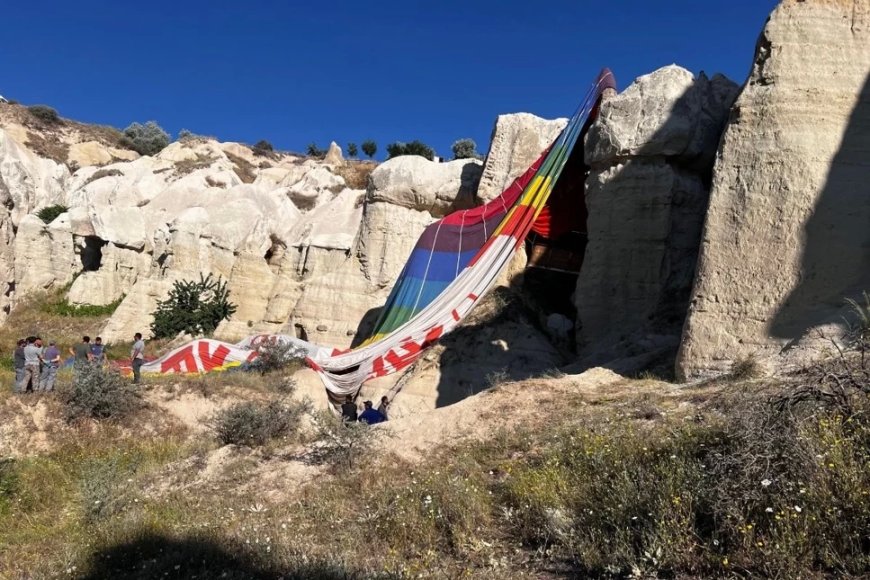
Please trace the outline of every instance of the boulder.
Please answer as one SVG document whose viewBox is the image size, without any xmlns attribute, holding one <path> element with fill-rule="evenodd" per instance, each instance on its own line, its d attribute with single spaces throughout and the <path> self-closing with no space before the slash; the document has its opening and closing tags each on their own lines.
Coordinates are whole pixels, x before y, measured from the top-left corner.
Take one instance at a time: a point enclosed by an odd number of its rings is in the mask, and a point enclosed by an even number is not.
<svg viewBox="0 0 870 580">
<path fill-rule="evenodd" d="M 681 67 L 669 66 L 639 78 L 623 92 L 602 101 L 598 119 L 590 128 L 585 143 L 586 163 L 592 167 L 586 186 L 588 244 L 574 297 L 578 320 L 577 341 L 582 359 L 593 365 L 632 349 L 632 343 L 641 344 L 650 333 L 673 336 L 668 344 L 676 344 L 685 316 L 708 199 L 707 181 L 715 154 L 715 149 L 737 89 L 735 84 L 718 75 L 712 82 L 702 74 L 696 77 Z"/>
<path fill-rule="evenodd" d="M 518 177 L 527 170 L 546 148 L 550 146 L 567 124 L 567 119 L 546 120 L 528 113 L 516 113 L 498 116 L 492 133 L 490 148 L 485 161 L 476 195 L 480 203 L 486 203 L 499 195 Z"/>
<path fill-rule="evenodd" d="M 870 289 L 870 196 L 866 195 L 870 169 L 870 4 L 868 0 L 816 2 L 784 0 L 772 13 L 759 39 L 751 75 L 735 104 L 720 146 L 695 284 L 677 363 L 677 374 L 684 379 L 727 371 L 734 361 L 753 355 L 777 367 L 802 364 L 822 351 L 814 343 L 820 331 L 834 338 L 842 327 L 845 298 L 859 298 L 862 291 Z"/>
<path fill-rule="evenodd" d="M 456 209 L 474 206 L 474 193 L 478 186 L 482 168 L 481 162 L 475 159 L 465 159 L 442 163 L 434 162 L 420 156 L 408 155 L 393 158 L 380 165 L 371 173 L 368 192 L 368 200 L 372 202 L 385 202 L 395 206 L 428 213 L 432 216 L 441 217 Z"/>
<path fill-rule="evenodd" d="M 690 71 L 676 65 L 670 65 L 638 78 L 623 92 L 603 102 L 598 120 L 590 129 L 586 143 L 586 162 L 594 166 L 629 157 L 654 157 L 677 158 L 684 164 L 696 160 L 709 171 L 728 111 L 739 90 L 737 84 L 718 74 L 711 80 L 702 73 L 696 78 Z"/>
</svg>

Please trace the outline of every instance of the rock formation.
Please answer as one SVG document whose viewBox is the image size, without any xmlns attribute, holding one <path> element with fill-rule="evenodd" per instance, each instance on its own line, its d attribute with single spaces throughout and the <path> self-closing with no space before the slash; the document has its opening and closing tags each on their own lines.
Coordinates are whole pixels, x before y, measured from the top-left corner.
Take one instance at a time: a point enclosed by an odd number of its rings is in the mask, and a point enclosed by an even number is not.
<svg viewBox="0 0 870 580">
<path fill-rule="evenodd" d="M 641 350 L 669 345 L 675 346 L 687 308 L 708 197 L 709 176 L 719 137 L 739 87 L 719 74 L 709 80 L 703 73 L 696 78 L 690 72 L 677 66 L 668 66 L 638 79 L 623 92 L 602 102 L 598 121 L 592 125 L 586 140 L 586 163 L 592 168 L 586 184 L 588 243 L 575 294 L 578 321 L 578 344 L 583 355 L 600 362 L 626 355 L 632 346 Z"/>
<path fill-rule="evenodd" d="M 477 198 L 482 204 L 498 196 L 540 156 L 543 150 L 551 144 L 567 124 L 567 119 L 546 120 L 527 113 L 501 115 L 497 118 L 492 134 L 490 147 L 485 163 L 477 192 Z"/>
<path fill-rule="evenodd" d="M 677 363 L 677 374 L 685 378 L 725 371 L 736 360 L 752 355 L 778 365 L 807 355 L 818 330 L 834 335 L 842 322 L 844 300 L 870 288 L 870 199 L 867 182 L 870 175 L 870 0 L 807 1 L 785 0 L 774 10 L 760 38 L 751 75 L 733 109 L 715 167 L 709 209 L 690 310 Z"/>
</svg>

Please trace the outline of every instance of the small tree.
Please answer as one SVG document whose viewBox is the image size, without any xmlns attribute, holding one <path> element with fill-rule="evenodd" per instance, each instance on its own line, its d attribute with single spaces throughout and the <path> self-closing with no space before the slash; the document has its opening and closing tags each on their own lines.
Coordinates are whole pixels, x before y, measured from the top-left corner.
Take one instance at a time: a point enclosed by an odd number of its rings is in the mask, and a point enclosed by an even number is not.
<svg viewBox="0 0 870 580">
<path fill-rule="evenodd" d="M 274 151 L 274 147 L 269 141 L 265 140 L 259 140 L 252 148 L 253 153 L 258 156 L 267 156 L 271 155 Z"/>
<path fill-rule="evenodd" d="M 349 157 L 356 157 L 358 153 L 358 149 L 356 143 L 350 142 L 347 145 L 347 149 Z"/>
<path fill-rule="evenodd" d="M 148 121 L 144 125 L 137 122 L 132 123 L 124 131 L 124 136 L 121 141 L 123 145 L 143 155 L 154 155 L 158 153 L 170 143 L 170 135 L 164 130 L 154 121 Z"/>
<path fill-rule="evenodd" d="M 54 205 L 43 208 L 37 212 L 37 216 L 45 223 L 48 224 L 52 222 L 60 215 L 68 211 L 69 207 L 59 204 Z"/>
<path fill-rule="evenodd" d="M 31 105 L 33 106 L 26 107 L 32 116 L 44 122 L 53 124 L 61 122 L 58 112 L 53 108 L 46 105 Z"/>
<path fill-rule="evenodd" d="M 308 146 L 306 151 L 309 156 L 317 158 L 322 158 L 326 156 L 327 150 L 319 148 L 316 143 L 312 142 Z"/>
<path fill-rule="evenodd" d="M 180 333 L 199 334 L 212 334 L 222 320 L 228 319 L 236 310 L 237 306 L 229 301 L 229 292 L 226 282 L 209 274 L 206 278 L 200 275 L 200 281 L 176 281 L 166 300 L 159 301 L 154 316 L 154 321 L 150 327 L 154 338 L 173 337 Z"/>
<path fill-rule="evenodd" d="M 371 159 L 376 154 L 377 150 L 377 144 L 372 140 L 367 140 L 362 143 L 362 150 L 365 155 Z"/>
<path fill-rule="evenodd" d="M 435 153 L 432 148 L 418 140 L 415 140 L 409 143 L 399 142 L 395 142 L 387 146 L 388 159 L 405 155 L 418 155 L 426 158 L 430 160 L 434 159 Z"/>
<path fill-rule="evenodd" d="M 460 139 L 454 142 L 452 146 L 452 151 L 454 155 L 454 159 L 459 159 L 478 158 L 480 157 L 476 149 L 476 145 L 475 141 L 469 138 L 463 138 L 465 139 Z"/>
</svg>

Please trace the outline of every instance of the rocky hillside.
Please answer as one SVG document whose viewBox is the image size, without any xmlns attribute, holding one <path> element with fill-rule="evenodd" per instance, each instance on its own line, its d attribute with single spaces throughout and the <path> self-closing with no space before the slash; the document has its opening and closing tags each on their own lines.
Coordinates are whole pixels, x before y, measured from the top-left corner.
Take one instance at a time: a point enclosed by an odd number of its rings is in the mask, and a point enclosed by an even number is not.
<svg viewBox="0 0 870 580">
<path fill-rule="evenodd" d="M 808 1 L 784 0 L 771 16 L 760 39 L 752 72 L 743 89 L 722 76 L 695 75 L 675 65 L 644 75 L 619 94 L 607 95 L 585 142 L 588 243 L 573 295 L 561 297 L 574 308 L 575 358 L 581 368 L 626 357 L 661 355 L 672 362 L 679 348 L 678 371 L 683 378 L 722 372 L 746 356 L 764 359 L 772 369 L 812 354 L 815 332 L 841 333 L 844 301 L 870 288 L 870 202 L 865 194 L 870 146 L 868 75 L 870 68 L 870 0 Z M 58 127 L 28 119 L 24 108 L 0 104 L 0 275 L 5 286 L 0 303 L 5 314 L 27 293 L 65 287 L 71 304 L 121 304 L 101 333 L 110 341 L 124 340 L 135 330 L 147 331 L 154 306 L 175 281 L 210 271 L 226 278 L 239 310 L 216 331 L 219 338 L 234 339 L 258 331 L 282 331 L 322 344 L 346 347 L 374 321 L 415 240 L 425 226 L 452 210 L 488 201 L 526 168 L 564 126 L 565 119 L 547 121 L 522 112 L 497 119 L 487 159 L 436 164 L 419 157 L 399 157 L 375 167 L 343 160 L 336 146 L 323 161 L 282 154 L 258 155 L 246 145 L 194 138 L 174 143 L 152 158 L 121 150 L 112 131 L 65 122 Z M 528 321 L 536 345 L 525 351 L 516 335 L 495 336 L 467 356 L 483 356 L 501 339 L 503 352 L 542 353 L 544 317 Z M 70 209 L 46 225 L 33 212 L 58 203 Z M 522 254 L 512 271 L 522 271 Z M 521 276 L 512 286 L 524 289 Z M 535 305 L 546 315 L 548 304 Z"/>
</svg>

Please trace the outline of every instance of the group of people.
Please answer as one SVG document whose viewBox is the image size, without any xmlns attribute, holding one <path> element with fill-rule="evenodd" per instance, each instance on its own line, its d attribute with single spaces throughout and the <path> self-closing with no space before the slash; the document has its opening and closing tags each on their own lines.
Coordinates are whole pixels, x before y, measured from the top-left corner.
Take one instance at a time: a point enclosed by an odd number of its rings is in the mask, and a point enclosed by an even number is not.
<svg viewBox="0 0 870 580">
<path fill-rule="evenodd" d="M 53 391 L 58 370 L 62 364 L 61 353 L 55 341 L 49 341 L 46 349 L 40 336 L 33 336 L 18 340 L 14 355 L 15 384 L 14 389 L 15 393 L 37 392 L 48 392 Z M 74 367 L 81 364 L 105 365 L 107 361 L 105 345 L 99 335 L 92 343 L 89 336 L 83 336 L 82 341 L 69 349 L 69 353 L 73 358 Z M 131 354 L 134 383 L 140 383 L 140 368 L 144 362 L 144 344 L 141 333 L 136 333 Z"/>
<path fill-rule="evenodd" d="M 360 414 L 352 396 L 347 396 L 341 408 L 342 414 L 342 419 L 346 422 L 362 422 L 370 425 L 380 423 L 388 420 L 387 410 L 390 402 L 387 396 L 383 396 L 377 409 L 374 408 L 372 401 L 367 400 L 363 402 L 364 408 Z"/>
</svg>

